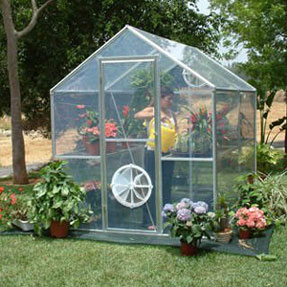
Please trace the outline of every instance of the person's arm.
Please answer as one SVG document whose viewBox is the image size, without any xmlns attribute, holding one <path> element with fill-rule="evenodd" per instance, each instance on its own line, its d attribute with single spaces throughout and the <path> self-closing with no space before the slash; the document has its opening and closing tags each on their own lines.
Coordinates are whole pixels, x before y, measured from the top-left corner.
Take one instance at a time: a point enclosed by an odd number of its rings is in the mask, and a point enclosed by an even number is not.
<svg viewBox="0 0 287 287">
<path fill-rule="evenodd" d="M 154 116 L 154 108 L 152 107 L 147 107 L 142 110 L 138 112 L 134 115 L 134 118 L 137 119 L 149 120 L 153 118 Z"/>
</svg>

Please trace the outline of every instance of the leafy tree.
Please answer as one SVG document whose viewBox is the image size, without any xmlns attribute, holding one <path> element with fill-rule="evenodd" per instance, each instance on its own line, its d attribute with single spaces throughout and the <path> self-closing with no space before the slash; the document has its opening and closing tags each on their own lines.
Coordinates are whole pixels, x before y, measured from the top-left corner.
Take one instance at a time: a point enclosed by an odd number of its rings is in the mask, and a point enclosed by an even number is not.
<svg viewBox="0 0 287 287">
<path fill-rule="evenodd" d="M 24 141 L 21 122 L 21 97 L 19 76 L 18 69 L 18 41 L 32 30 L 36 24 L 40 13 L 45 7 L 54 0 L 47 0 L 38 8 L 36 0 L 31 0 L 32 11 L 31 12 L 31 20 L 27 25 L 17 30 L 14 23 L 11 6 L 11 2 L 8 0 L 0 0 L 0 7 L 2 14 L 7 43 L 7 55 L 8 63 L 7 67 L 8 71 L 9 81 L 12 127 L 12 146 L 14 183 L 21 184 L 28 183 L 28 178 L 26 170 L 25 157 Z"/>
<path fill-rule="evenodd" d="M 235 0 L 231 1 L 227 0 L 210 0 L 213 9 L 218 9 L 223 18 L 223 36 L 225 40 L 225 45 L 231 48 L 231 54 L 235 55 L 235 47 L 242 47 L 247 49 L 248 61 L 239 65 L 244 72 L 249 76 L 249 82 L 257 88 L 258 96 L 258 107 L 261 112 L 261 144 L 266 141 L 265 136 L 266 122 L 274 97 L 276 91 L 283 89 L 287 100 L 287 4 L 286 0 Z M 285 151 L 287 154 L 287 121 L 284 121 L 280 127 L 282 131 L 285 130 Z M 286 105 L 286 114 L 287 112 L 287 103 Z"/>
<path fill-rule="evenodd" d="M 85 0 L 85 6 L 82 0 L 59 0 L 45 11 L 45 17 L 39 18 L 37 25 L 31 34 L 23 40 L 19 49 L 20 76 L 23 83 L 22 89 L 23 103 L 23 110 L 28 121 L 28 128 L 48 127 L 50 120 L 49 115 L 50 103 L 49 90 L 53 86 L 86 58 L 101 46 L 127 24 L 134 26 L 152 33 L 197 47 L 210 54 L 217 54 L 217 44 L 219 39 L 218 28 L 220 21 L 220 16 L 208 16 L 197 13 L 196 0 L 189 1 L 185 0 L 144 0 L 140 1 L 134 0 L 119 1 L 115 0 Z M 22 12 L 21 4 L 26 1 L 14 0 L 17 19 L 18 26 L 27 21 L 27 13 Z M 8 92 L 5 78 L 1 76 L 1 66 L 0 69 L 0 83 L 3 87 L 3 92 L 5 99 Z M 0 111 L 7 111 L 7 102 L 3 101 Z"/>
</svg>

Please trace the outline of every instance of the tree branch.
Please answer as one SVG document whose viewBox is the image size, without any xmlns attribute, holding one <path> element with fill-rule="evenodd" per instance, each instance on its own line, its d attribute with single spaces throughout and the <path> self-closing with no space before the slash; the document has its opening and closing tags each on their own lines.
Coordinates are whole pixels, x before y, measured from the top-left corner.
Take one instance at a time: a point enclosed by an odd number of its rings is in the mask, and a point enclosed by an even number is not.
<svg viewBox="0 0 287 287">
<path fill-rule="evenodd" d="M 40 12 L 48 5 L 55 0 L 49 0 L 44 3 L 40 8 L 37 8 L 36 0 L 31 0 L 32 10 L 32 17 L 30 23 L 21 31 L 15 31 L 16 37 L 19 39 L 27 34 L 33 29 L 37 22 Z"/>
</svg>

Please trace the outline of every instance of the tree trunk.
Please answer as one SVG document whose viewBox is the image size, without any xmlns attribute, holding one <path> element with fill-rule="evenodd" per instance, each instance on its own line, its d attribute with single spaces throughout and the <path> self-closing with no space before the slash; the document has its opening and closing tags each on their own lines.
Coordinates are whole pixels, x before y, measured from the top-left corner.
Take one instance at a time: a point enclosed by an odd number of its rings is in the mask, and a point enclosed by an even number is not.
<svg viewBox="0 0 287 287">
<path fill-rule="evenodd" d="M 285 167 L 287 167 L 287 161 L 286 163 L 287 159 L 286 160 L 287 152 L 287 129 L 286 127 L 285 132 L 284 144 L 285 156 Z M 287 89 L 286 87 L 285 94 L 285 115 L 287 119 Z M 285 120 L 285 124 L 287 124 L 287 120 Z"/>
<path fill-rule="evenodd" d="M 17 184 L 24 184 L 28 183 L 28 178 L 26 169 L 24 140 L 21 119 L 21 99 L 19 78 L 18 71 L 18 41 L 12 18 L 11 8 L 8 0 L 0 0 L 0 3 L 3 16 L 4 25 L 7 37 L 8 72 L 9 76 L 10 93 L 11 103 L 10 101 L 11 109 L 12 135 L 12 144 L 13 166 L 13 182 Z"/>
</svg>

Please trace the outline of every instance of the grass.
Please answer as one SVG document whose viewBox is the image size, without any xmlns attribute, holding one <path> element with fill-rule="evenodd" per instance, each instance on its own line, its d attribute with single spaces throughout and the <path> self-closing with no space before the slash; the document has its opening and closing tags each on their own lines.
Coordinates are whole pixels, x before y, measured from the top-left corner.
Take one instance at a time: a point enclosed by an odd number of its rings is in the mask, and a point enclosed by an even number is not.
<svg viewBox="0 0 287 287">
<path fill-rule="evenodd" d="M 47 238 L 34 238 L 30 236 L 0 236 L 0 260 L 1 264 L 0 287 L 61 286 L 167 286 L 210 286 L 217 287 L 222 286 L 235 287 L 246 286 L 261 287 L 266 286 L 285 287 L 287 283 L 285 264 L 287 260 L 286 244 L 287 228 L 274 232 L 270 248 L 271 254 L 279 256 L 277 260 L 272 262 L 258 261 L 254 257 L 250 257 L 203 251 L 200 256 L 189 258 L 180 256 L 178 248 L 172 247 L 137 245 L 124 245 L 83 240 L 74 240 L 70 239 L 58 240 Z"/>
</svg>

